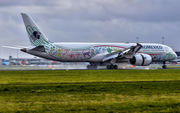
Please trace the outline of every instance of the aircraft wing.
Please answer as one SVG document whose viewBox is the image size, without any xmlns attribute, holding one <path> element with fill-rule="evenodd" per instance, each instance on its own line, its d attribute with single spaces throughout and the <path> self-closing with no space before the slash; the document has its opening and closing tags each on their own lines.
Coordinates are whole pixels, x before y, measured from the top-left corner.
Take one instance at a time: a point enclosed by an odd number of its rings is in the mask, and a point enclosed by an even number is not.
<svg viewBox="0 0 180 113">
<path fill-rule="evenodd" d="M 106 54 L 102 61 L 102 62 L 113 59 L 127 58 L 128 59 L 133 58 L 134 54 L 136 53 L 141 49 L 142 45 L 138 43 L 137 44 L 136 46 L 132 46 L 128 48 L 127 48 L 122 51 L 118 50 L 120 51 L 109 53 L 111 54 Z"/>
</svg>

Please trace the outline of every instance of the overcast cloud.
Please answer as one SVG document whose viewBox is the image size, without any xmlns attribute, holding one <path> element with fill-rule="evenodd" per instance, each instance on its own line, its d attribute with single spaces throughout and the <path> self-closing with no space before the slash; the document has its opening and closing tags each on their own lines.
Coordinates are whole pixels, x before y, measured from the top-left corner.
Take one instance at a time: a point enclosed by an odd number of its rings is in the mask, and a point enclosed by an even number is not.
<svg viewBox="0 0 180 113">
<path fill-rule="evenodd" d="M 0 45 L 15 45 L 30 46 L 30 44 L 20 13 L 26 13 L 30 15 L 36 23 L 51 41 L 56 42 L 117 42 L 121 43 L 126 42 L 136 42 L 136 37 L 139 37 L 139 42 L 156 43 L 162 43 L 162 37 L 165 37 L 164 43 L 176 50 L 180 50 L 180 44 L 179 46 L 180 38 L 180 6 L 179 8 L 180 0 L 42 0 L 31 0 L 27 1 L 23 0 L 0 0 L 0 40 Z M 1 48 L 1 58 L 6 58 L 10 55 L 17 58 L 17 50 Z M 22 52 L 18 51 L 19 57 L 34 57 Z"/>
</svg>

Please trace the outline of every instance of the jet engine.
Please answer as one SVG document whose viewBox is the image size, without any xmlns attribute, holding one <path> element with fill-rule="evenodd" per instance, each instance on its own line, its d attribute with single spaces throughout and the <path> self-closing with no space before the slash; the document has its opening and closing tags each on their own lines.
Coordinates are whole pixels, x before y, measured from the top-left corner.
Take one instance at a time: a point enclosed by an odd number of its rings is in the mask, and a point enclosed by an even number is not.
<svg viewBox="0 0 180 113">
<path fill-rule="evenodd" d="M 136 56 L 135 54 L 131 60 L 130 58 L 130 62 L 132 65 L 139 66 L 149 66 L 150 65 L 152 61 L 152 57 L 150 55 L 146 54 L 136 54 Z"/>
</svg>

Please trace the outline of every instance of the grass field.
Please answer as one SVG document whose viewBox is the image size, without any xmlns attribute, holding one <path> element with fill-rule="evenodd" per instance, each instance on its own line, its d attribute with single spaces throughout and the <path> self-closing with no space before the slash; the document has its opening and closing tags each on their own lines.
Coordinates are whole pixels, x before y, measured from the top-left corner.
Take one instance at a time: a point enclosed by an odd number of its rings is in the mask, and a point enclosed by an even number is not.
<svg viewBox="0 0 180 113">
<path fill-rule="evenodd" d="M 0 71 L 0 112 L 39 112 L 76 112 L 81 113 L 103 112 L 107 113 L 126 112 L 180 112 L 180 70 L 166 69 L 168 70 L 80 70 L 60 71 L 56 70 L 52 71 Z"/>
</svg>

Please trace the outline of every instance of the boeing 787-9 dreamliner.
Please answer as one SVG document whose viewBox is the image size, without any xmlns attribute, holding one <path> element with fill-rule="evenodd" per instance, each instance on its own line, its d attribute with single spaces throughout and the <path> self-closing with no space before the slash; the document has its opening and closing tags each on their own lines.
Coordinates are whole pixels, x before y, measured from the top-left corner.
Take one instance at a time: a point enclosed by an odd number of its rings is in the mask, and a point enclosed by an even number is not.
<svg viewBox="0 0 180 113">
<path fill-rule="evenodd" d="M 175 52 L 169 47 L 165 45 L 152 43 L 74 43 L 54 42 L 50 42 L 43 32 L 40 29 L 31 18 L 31 17 L 26 14 L 22 13 L 21 13 L 25 26 L 31 45 L 31 47 L 23 48 L 21 48 L 21 51 L 40 57 L 52 60 L 63 62 L 89 62 L 90 65 L 87 65 L 87 69 L 97 69 L 97 66 L 99 66 L 103 65 L 107 67 L 107 69 L 116 69 L 118 68 L 117 64 L 127 62 L 133 65 L 138 66 L 148 66 L 153 62 L 163 62 L 163 68 L 164 68 L 168 67 L 165 65 L 166 61 L 170 61 L 176 59 L 177 56 Z"/>
</svg>

